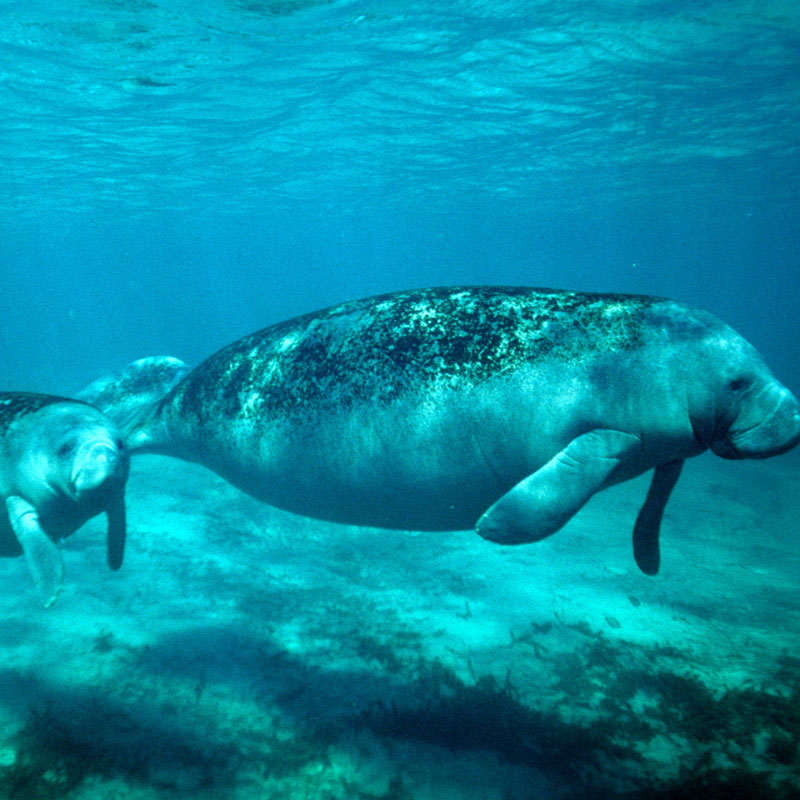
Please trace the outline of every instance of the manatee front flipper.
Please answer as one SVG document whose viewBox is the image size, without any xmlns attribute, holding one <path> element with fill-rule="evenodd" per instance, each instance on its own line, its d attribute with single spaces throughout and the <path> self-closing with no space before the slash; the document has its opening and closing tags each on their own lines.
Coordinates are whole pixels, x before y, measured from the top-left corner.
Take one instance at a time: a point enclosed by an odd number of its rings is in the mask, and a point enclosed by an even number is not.
<svg viewBox="0 0 800 800">
<path fill-rule="evenodd" d="M 21 546 L 34 581 L 45 602 L 45 607 L 50 606 L 56 598 L 61 586 L 63 575 L 63 564 L 60 552 L 55 544 L 47 535 L 40 525 L 37 511 L 29 502 L 18 496 L 6 497 L 6 505 L 11 526 Z"/>
<path fill-rule="evenodd" d="M 503 544 L 516 544 L 537 541 L 557 531 L 600 489 L 616 467 L 640 449 L 641 441 L 637 436 L 609 429 L 596 429 L 577 437 L 541 468 L 516 485 L 485 512 L 476 525 L 477 532 L 484 538 Z"/>
<path fill-rule="evenodd" d="M 646 499 L 639 513 L 634 527 L 633 538 L 634 556 L 637 564 L 643 573 L 650 575 L 656 575 L 660 566 L 659 532 L 664 509 L 671 493 L 679 478 L 684 460 L 675 460 L 656 467 Z"/>
<path fill-rule="evenodd" d="M 126 537 L 126 513 L 123 487 L 114 497 L 107 509 L 107 563 L 112 570 L 117 570 L 122 566 Z"/>
</svg>

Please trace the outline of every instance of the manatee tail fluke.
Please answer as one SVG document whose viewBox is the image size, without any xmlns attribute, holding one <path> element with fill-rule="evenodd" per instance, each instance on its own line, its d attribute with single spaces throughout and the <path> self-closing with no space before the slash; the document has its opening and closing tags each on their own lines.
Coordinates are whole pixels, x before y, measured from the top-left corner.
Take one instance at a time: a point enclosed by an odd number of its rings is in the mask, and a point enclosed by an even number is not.
<svg viewBox="0 0 800 800">
<path fill-rule="evenodd" d="M 138 444 L 135 434 L 146 424 L 147 419 L 161 400 L 189 371 L 188 365 L 176 358 L 165 356 L 154 356 L 140 359 L 129 364 L 118 374 L 97 379 L 78 393 L 76 399 L 93 405 L 112 419 L 118 426 L 129 448 L 136 451 Z"/>
</svg>

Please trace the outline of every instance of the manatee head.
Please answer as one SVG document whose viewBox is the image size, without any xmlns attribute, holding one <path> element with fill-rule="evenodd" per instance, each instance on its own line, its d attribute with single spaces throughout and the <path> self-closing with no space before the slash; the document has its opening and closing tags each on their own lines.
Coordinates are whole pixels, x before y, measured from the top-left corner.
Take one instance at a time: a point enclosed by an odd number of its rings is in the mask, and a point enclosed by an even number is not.
<svg viewBox="0 0 800 800">
<path fill-rule="evenodd" d="M 26 472 L 22 477 L 30 483 L 28 499 L 36 506 L 54 492 L 81 503 L 92 505 L 95 501 L 125 482 L 128 472 L 128 457 L 115 425 L 100 412 L 90 406 L 76 403 L 58 403 L 46 407 L 35 413 L 35 427 L 29 430 L 26 445 Z"/>
<path fill-rule="evenodd" d="M 800 441 L 800 403 L 790 391 L 770 375 L 767 379 L 762 376 L 746 376 L 730 380 L 725 388 L 729 397 L 727 404 L 729 424 L 720 437 L 710 443 L 711 450 L 723 458 L 763 458 L 783 453 L 795 447 Z"/>
<path fill-rule="evenodd" d="M 86 404 L 74 402 L 58 402 L 44 407 L 20 420 L 13 436 L 16 453 L 15 491 L 36 508 L 43 528 L 52 539 L 61 538 L 73 532 L 88 519 L 105 510 L 108 517 L 108 560 L 113 569 L 121 565 L 125 534 L 124 490 L 129 468 L 129 456 L 116 425 L 98 410 Z"/>
<path fill-rule="evenodd" d="M 690 414 L 695 435 L 702 445 L 723 458 L 765 458 L 788 451 L 800 442 L 800 405 L 796 397 L 775 378 L 756 349 L 733 330 L 709 315 L 712 321 L 699 344 L 700 354 L 692 368 L 696 373 L 690 383 L 700 383 L 704 389 L 691 393 Z"/>
</svg>

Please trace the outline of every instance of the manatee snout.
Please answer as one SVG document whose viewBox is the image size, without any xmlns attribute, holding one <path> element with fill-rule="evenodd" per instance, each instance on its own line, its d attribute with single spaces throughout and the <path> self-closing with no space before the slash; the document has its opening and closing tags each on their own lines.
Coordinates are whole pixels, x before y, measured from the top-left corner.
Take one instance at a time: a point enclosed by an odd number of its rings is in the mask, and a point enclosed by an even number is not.
<svg viewBox="0 0 800 800">
<path fill-rule="evenodd" d="M 724 438 L 711 446 L 712 451 L 721 457 L 730 459 L 749 458 L 766 458 L 787 452 L 800 443 L 800 404 L 795 396 L 782 386 L 776 385 L 760 395 L 757 402 L 753 402 L 749 407 L 745 407 Z"/>
<path fill-rule="evenodd" d="M 76 495 L 81 496 L 96 489 L 111 479 L 115 481 L 124 481 L 128 472 L 127 455 L 111 438 L 101 438 L 85 442 L 78 451 L 74 459 L 71 480 Z"/>
</svg>

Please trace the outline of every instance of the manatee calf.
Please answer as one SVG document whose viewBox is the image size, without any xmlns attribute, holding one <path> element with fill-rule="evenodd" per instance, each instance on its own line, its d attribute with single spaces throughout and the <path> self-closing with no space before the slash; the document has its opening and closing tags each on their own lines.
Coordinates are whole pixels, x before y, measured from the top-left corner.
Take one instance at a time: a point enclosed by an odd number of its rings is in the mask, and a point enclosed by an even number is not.
<svg viewBox="0 0 800 800">
<path fill-rule="evenodd" d="M 303 515 L 354 524 L 417 530 L 475 529 L 485 538 L 508 544 L 536 541 L 560 529 L 598 490 L 654 469 L 651 486 L 634 528 L 634 555 L 642 571 L 653 575 L 659 568 L 658 532 L 664 507 L 685 459 L 710 449 L 724 458 L 762 458 L 786 452 L 800 441 L 800 412 L 796 398 L 777 382 L 753 347 L 716 317 L 673 301 L 653 297 L 504 287 L 418 289 L 350 302 L 268 327 L 229 345 L 191 371 L 176 359 L 156 358 L 133 362 L 120 378 L 97 381 L 82 394 L 119 421 L 131 450 L 165 454 L 201 463 L 254 497 Z"/>
<path fill-rule="evenodd" d="M 124 493 L 129 464 L 128 453 L 115 424 L 98 410 L 84 403 L 48 395 L 6 392 L 0 394 L 0 488 L 6 513 L 0 514 L 0 556 L 15 556 L 24 554 L 35 582 L 47 605 L 55 599 L 61 584 L 63 569 L 57 541 L 72 533 L 90 518 L 104 510 L 107 515 L 107 558 L 111 569 L 118 569 L 122 564 L 126 532 Z"/>
</svg>

